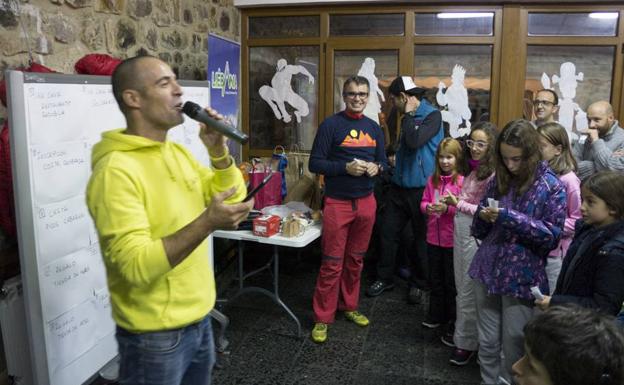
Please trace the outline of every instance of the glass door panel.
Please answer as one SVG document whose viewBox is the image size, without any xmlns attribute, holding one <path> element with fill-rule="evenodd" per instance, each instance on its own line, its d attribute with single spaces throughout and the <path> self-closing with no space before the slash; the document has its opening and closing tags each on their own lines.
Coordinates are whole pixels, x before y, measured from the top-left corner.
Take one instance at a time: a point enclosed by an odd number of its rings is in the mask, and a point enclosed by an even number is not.
<svg viewBox="0 0 624 385">
<path fill-rule="evenodd" d="M 387 129 L 387 119 L 392 107 L 388 97 L 388 88 L 391 82 L 398 76 L 399 56 L 399 49 L 394 50 L 335 50 L 333 57 L 333 85 L 332 89 L 333 97 L 333 113 L 339 112 L 345 108 L 342 92 L 342 88 L 346 79 L 355 75 L 359 75 L 368 79 L 370 86 L 368 101 L 364 114 L 381 125 L 386 131 Z M 386 132 L 386 143 L 389 143 L 388 133 Z"/>
</svg>

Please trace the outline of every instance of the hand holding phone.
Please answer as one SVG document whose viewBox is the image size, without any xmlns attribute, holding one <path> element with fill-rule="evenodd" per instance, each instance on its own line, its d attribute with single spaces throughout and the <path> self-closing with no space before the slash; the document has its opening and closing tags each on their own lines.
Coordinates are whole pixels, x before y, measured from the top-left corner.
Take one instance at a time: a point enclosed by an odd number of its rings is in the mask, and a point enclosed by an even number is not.
<svg viewBox="0 0 624 385">
<path fill-rule="evenodd" d="M 458 202 L 458 196 L 456 196 L 450 191 L 447 192 L 447 193 L 442 199 L 443 202 L 448 205 L 457 206 Z"/>
<path fill-rule="evenodd" d="M 261 182 L 250 191 L 249 191 L 247 195 L 243 200 L 243 202 L 247 202 L 248 201 L 261 189 L 267 184 L 273 175 L 273 172 L 269 172 Z"/>
<path fill-rule="evenodd" d="M 499 201 L 492 198 L 487 198 L 488 203 L 488 207 L 491 208 L 498 209 L 499 205 Z"/>
</svg>

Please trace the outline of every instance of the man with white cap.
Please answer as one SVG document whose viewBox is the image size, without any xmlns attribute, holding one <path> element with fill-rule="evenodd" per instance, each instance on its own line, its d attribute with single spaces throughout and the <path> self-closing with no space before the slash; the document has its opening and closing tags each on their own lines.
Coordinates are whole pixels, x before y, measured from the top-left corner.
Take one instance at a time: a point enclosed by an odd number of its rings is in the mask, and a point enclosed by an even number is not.
<svg viewBox="0 0 624 385">
<path fill-rule="evenodd" d="M 367 296 L 377 296 L 394 287 L 393 278 L 395 267 L 395 260 L 401 232 L 407 223 L 411 221 L 416 244 L 416 254 L 411 253 L 412 265 L 408 303 L 419 303 L 422 296 L 422 290 L 428 290 L 428 272 L 426 260 L 426 219 L 419 209 L 427 178 L 433 173 L 435 166 L 435 155 L 438 145 L 444 136 L 441 113 L 430 104 L 423 96 L 425 89 L 416 86 L 410 76 L 399 76 L 389 86 L 390 99 L 397 110 L 403 114 L 396 156 L 396 167 L 388 194 L 388 201 L 381 215 L 380 248 L 381 252 L 377 266 L 377 280 L 367 288 Z"/>
</svg>

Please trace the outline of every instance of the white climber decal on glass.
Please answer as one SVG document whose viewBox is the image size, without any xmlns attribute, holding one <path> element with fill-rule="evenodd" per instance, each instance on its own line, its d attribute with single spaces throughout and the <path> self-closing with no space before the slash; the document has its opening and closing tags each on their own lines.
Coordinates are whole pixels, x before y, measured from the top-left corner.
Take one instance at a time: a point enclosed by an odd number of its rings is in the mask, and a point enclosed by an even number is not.
<svg viewBox="0 0 624 385">
<path fill-rule="evenodd" d="M 368 57 L 364 59 L 357 75 L 367 79 L 369 83 L 369 95 L 365 109 L 363 112 L 364 115 L 373 120 L 379 124 L 379 115 L 381 112 L 381 102 L 385 102 L 385 97 L 382 90 L 379 88 L 378 79 L 375 74 L 375 59 Z M 347 107 L 341 98 L 340 105 L 341 110 L 343 110 Z"/>
<path fill-rule="evenodd" d="M 578 85 L 578 81 L 583 81 L 584 75 L 582 72 L 576 73 L 576 67 L 574 63 L 570 62 L 563 62 L 560 67 L 560 75 L 556 74 L 552 75 L 552 85 L 549 77 L 546 73 L 542 73 L 541 82 L 544 89 L 554 89 L 554 85 L 558 85 L 559 105 L 558 118 L 558 122 L 566 129 L 571 141 L 578 139 L 578 134 L 586 131 L 588 127 L 587 118 L 586 114 L 574 100 L 576 96 L 576 89 Z"/>
<path fill-rule="evenodd" d="M 445 82 L 440 81 L 438 85 L 438 91 L 436 95 L 436 101 L 441 108 L 447 107 L 441 111 L 442 116 L 442 120 L 449 124 L 449 133 L 451 137 L 456 138 L 469 134 L 471 126 L 470 119 L 472 115 L 469 105 L 468 98 L 468 93 L 464 83 L 466 70 L 460 65 L 456 64 L 452 70 L 451 83 L 447 90 Z"/>
<path fill-rule="evenodd" d="M 383 93 L 379 87 L 377 78 L 375 75 L 375 61 L 373 58 L 367 57 L 362 64 L 358 72 L 358 75 L 364 77 L 368 80 L 370 88 L 368 102 L 363 113 L 368 117 L 378 123 L 379 123 L 379 113 L 381 113 L 381 102 L 385 102 L 385 98 Z"/>
<path fill-rule="evenodd" d="M 287 64 L 286 59 L 282 58 L 277 61 L 276 72 L 271 81 L 271 86 L 265 85 L 259 88 L 258 92 L 262 99 L 268 103 L 277 119 L 289 124 L 292 119 L 291 115 L 286 110 L 285 103 L 288 103 L 294 110 L 294 114 L 298 123 L 301 123 L 301 118 L 307 116 L 309 113 L 308 103 L 299 95 L 292 90 L 291 82 L 293 75 L 301 74 L 306 75 L 310 84 L 314 84 L 314 78 L 304 66 Z"/>
</svg>

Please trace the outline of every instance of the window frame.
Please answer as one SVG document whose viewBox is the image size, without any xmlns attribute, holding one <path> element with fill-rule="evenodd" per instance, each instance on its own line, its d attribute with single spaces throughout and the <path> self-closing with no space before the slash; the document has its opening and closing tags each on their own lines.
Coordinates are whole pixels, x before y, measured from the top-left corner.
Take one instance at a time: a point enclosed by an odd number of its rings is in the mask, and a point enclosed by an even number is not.
<svg viewBox="0 0 624 385">
<path fill-rule="evenodd" d="M 333 51 L 342 50 L 399 49 L 399 74 L 412 74 L 414 69 L 414 49 L 415 45 L 461 44 L 478 45 L 485 44 L 492 45 L 491 87 L 490 92 L 490 120 L 501 127 L 511 120 L 522 117 L 522 104 L 526 72 L 527 50 L 528 45 L 616 46 L 612 79 L 611 102 L 618 117 L 624 109 L 623 84 L 624 4 L 612 5 L 594 5 L 589 2 L 582 4 L 569 2 L 556 5 L 542 5 L 527 1 L 521 3 L 504 1 L 496 5 L 487 4 L 419 6 L 386 4 L 376 4 L 270 7 L 241 9 L 241 80 L 243 85 L 241 95 L 242 130 L 249 132 L 249 81 L 248 64 L 250 47 L 267 46 L 292 46 L 313 45 L 319 47 L 319 73 L 317 88 L 318 122 L 333 114 L 333 97 L 325 97 L 329 91 L 333 92 Z M 617 36 L 528 36 L 528 12 L 547 13 L 606 12 L 619 12 Z M 415 13 L 462 12 L 494 12 L 494 32 L 492 36 L 432 36 L 415 35 Z M 405 13 L 405 36 L 329 36 L 329 14 L 380 14 L 385 13 Z M 269 16 L 301 16 L 320 15 L 320 36 L 308 38 L 248 38 L 248 17 Z M 246 144 L 243 148 L 243 155 L 245 159 L 251 156 L 271 156 L 270 151 L 250 148 Z"/>
</svg>

